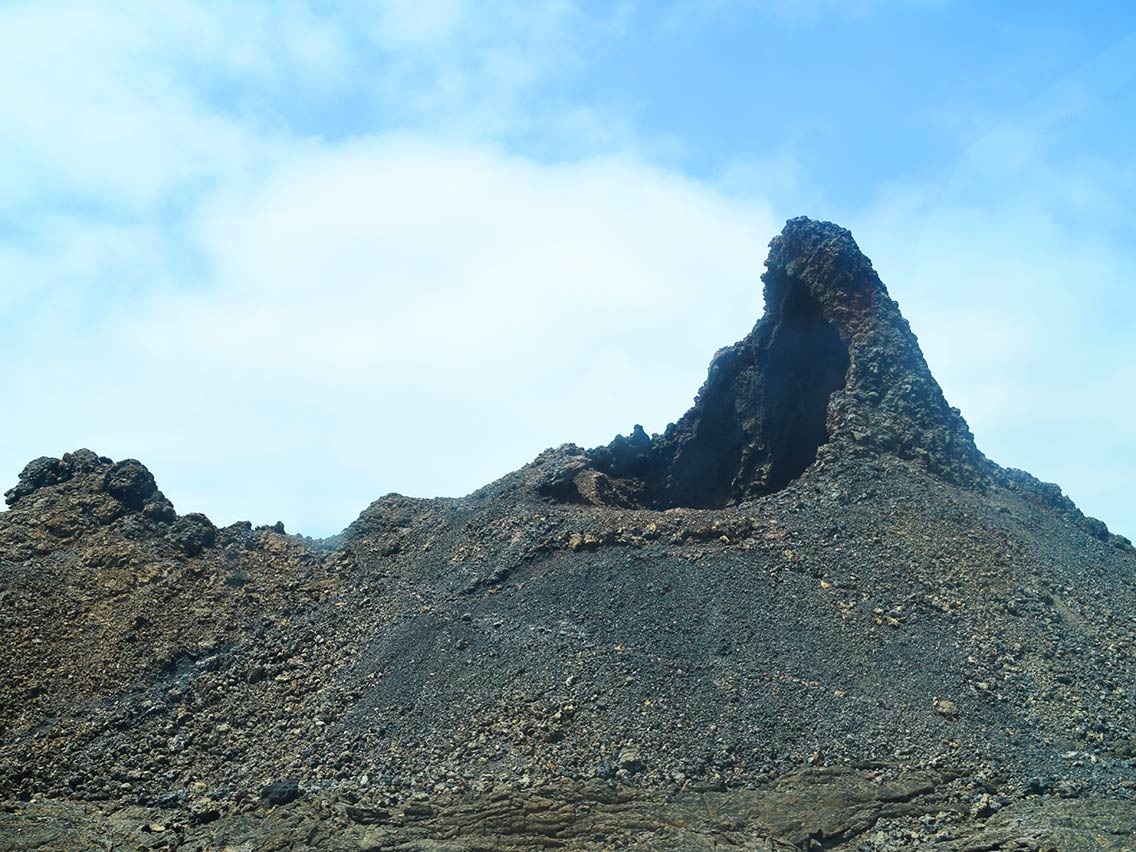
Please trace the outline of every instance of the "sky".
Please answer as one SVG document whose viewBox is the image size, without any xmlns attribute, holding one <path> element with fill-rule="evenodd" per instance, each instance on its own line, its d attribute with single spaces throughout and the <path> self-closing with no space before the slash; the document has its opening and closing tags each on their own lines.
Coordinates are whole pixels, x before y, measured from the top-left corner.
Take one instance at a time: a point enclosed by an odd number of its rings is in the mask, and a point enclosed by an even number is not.
<svg viewBox="0 0 1136 852">
<path fill-rule="evenodd" d="M 744 336 L 762 313 L 760 274 L 768 242 L 790 216 L 807 215 L 849 226 L 917 333 L 930 367 L 990 458 L 1060 484 L 1085 512 L 1136 538 L 1136 203 L 1136 4 L 897 0 L 654 0 L 647 2 L 436 0 L 246 2 L 10 0 L 0 3 L 0 199 L 0 478 L 9 488 L 27 460 L 80 448 L 144 461 L 180 512 L 203 511 L 221 525 L 245 518 L 318 537 L 342 530 L 369 502 L 390 491 L 424 497 L 464 495 L 564 441 L 595 447 L 639 424 L 657 433 L 688 408 L 715 350 Z"/>
</svg>

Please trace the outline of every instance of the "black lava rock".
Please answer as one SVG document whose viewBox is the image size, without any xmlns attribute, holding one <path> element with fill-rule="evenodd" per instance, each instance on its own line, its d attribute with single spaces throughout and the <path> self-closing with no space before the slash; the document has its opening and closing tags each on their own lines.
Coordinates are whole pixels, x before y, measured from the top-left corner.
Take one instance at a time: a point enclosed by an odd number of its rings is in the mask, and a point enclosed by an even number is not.
<svg viewBox="0 0 1136 852">
<path fill-rule="evenodd" d="M 302 791 L 297 781 L 293 780 L 285 780 L 265 785 L 260 792 L 261 803 L 265 808 L 286 804 L 302 797 Z"/>
<path fill-rule="evenodd" d="M 127 459 L 114 464 L 105 475 L 102 488 L 132 510 L 142 510 L 148 499 L 158 491 L 156 482 L 151 472 L 139 461 L 132 459 Z"/>
<path fill-rule="evenodd" d="M 166 538 L 188 556 L 196 555 L 206 548 L 213 546 L 216 540 L 217 530 L 208 517 L 200 513 L 188 513 L 175 521 L 167 534 Z"/>
</svg>

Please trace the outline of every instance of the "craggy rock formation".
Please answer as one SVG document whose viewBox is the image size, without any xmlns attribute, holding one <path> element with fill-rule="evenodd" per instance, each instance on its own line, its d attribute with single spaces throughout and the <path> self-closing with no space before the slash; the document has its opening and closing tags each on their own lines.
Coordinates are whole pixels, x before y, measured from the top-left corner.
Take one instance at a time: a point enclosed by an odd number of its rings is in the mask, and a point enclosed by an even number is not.
<svg viewBox="0 0 1136 852">
<path fill-rule="evenodd" d="M 773 242 L 764 275 L 766 312 L 747 338 L 716 353 L 693 408 L 663 435 L 649 438 L 641 428 L 587 454 L 590 463 L 570 481 L 550 482 L 545 491 L 553 499 L 650 506 L 654 508 L 728 506 L 782 489 L 810 468 L 837 459 L 886 453 L 918 462 L 950 482 L 978 485 L 990 477 L 994 467 L 979 453 L 960 413 L 948 406 L 898 308 L 846 229 L 801 218 L 792 220 Z M 597 473 L 606 476 L 605 485 L 596 485 Z"/>
<path fill-rule="evenodd" d="M 392 494 L 373 503 L 337 538 L 322 543 L 245 523 L 218 529 L 202 514 L 178 515 L 139 461 L 114 462 L 86 450 L 31 462 L 9 493 L 0 526 L 0 849 L 588 849 L 1085 850 L 1136 849 L 1136 631 L 1136 550 L 1080 511 L 1055 487 L 987 461 L 931 376 L 904 319 L 846 230 L 798 218 L 773 242 L 765 276 L 766 313 L 748 337 L 717 354 L 693 408 L 660 436 L 636 431 L 592 451 L 564 445 L 464 499 L 419 500 Z"/>
</svg>

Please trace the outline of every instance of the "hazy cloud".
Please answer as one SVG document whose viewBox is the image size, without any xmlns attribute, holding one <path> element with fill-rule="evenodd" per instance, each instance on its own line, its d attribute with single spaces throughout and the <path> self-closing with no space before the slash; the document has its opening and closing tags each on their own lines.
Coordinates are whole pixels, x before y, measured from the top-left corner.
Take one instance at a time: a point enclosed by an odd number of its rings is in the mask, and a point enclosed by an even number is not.
<svg viewBox="0 0 1136 852">
<path fill-rule="evenodd" d="M 0 392 L 11 404 L 0 461 L 10 481 L 28 458 L 88 445 L 105 455 L 142 457 L 182 511 L 205 510 L 222 523 L 246 516 L 315 533 L 332 533 L 380 493 L 457 494 L 475 488 L 561 441 L 598 444 L 638 422 L 655 431 L 685 411 L 714 349 L 744 335 L 762 310 L 759 276 L 766 243 L 786 216 L 805 212 L 850 224 L 908 315 L 941 382 L 991 457 L 1061 482 L 1086 510 L 1131 533 L 1136 504 L 1117 461 L 1129 458 L 1136 412 L 1128 388 L 1133 359 L 1132 159 L 1091 155 L 1075 134 L 1104 134 L 1126 111 L 1124 44 L 1013 117 L 931 110 L 921 118 L 969 140 L 967 154 L 944 173 L 900 178 L 852 209 L 835 209 L 786 141 L 771 139 L 763 156 L 726 163 L 699 179 L 662 164 L 681 143 L 569 91 L 565 83 L 600 46 L 617 44 L 643 22 L 644 8 L 622 3 L 598 12 L 584 4 L 435 2 L 220 4 L 194 2 L 97 4 L 41 1 L 0 7 L 0 39 L 8 84 L 0 90 L 6 132 L 0 138 L 0 329 L 6 362 Z M 821 4 L 764 4 L 771 17 L 817 15 Z"/>
<path fill-rule="evenodd" d="M 402 137 L 299 152 L 253 192 L 215 196 L 191 223 L 204 272 L 201 285 L 152 290 L 63 341 L 39 328 L 28 354 L 58 379 L 34 412 L 41 425 L 13 449 L 23 455 L 88 443 L 105 453 L 138 455 L 152 464 L 178 506 L 207 508 L 224 521 L 250 514 L 324 533 L 338 529 L 372 498 L 393 489 L 416 494 L 464 493 L 524 462 L 547 445 L 572 440 L 595 445 L 639 422 L 659 431 L 686 408 L 715 348 L 746 333 L 761 309 L 759 268 L 776 220 L 764 206 L 731 200 L 687 178 L 617 158 L 544 166 L 490 149 Z"/>
</svg>

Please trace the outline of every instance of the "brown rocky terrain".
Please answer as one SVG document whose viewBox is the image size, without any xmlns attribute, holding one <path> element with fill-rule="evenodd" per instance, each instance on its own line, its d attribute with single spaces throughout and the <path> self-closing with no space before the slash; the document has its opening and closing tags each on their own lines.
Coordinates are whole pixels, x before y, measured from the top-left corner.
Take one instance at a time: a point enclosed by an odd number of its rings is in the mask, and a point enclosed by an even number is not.
<svg viewBox="0 0 1136 852">
<path fill-rule="evenodd" d="M 322 542 L 242 523 L 218 529 L 202 514 L 178 515 L 141 462 L 107 460 L 86 449 L 27 465 L 0 516 L 0 849 L 291 849 L 510 850 L 561 849 L 1136 850 L 1136 550 L 1047 484 L 987 460 L 929 372 L 906 321 L 847 230 L 797 218 L 773 241 L 765 275 L 766 312 L 748 337 L 716 354 L 693 408 L 660 436 L 635 431 L 593 451 L 564 445 L 466 498 L 423 500 L 390 495 L 371 504 L 341 536 Z"/>
</svg>

